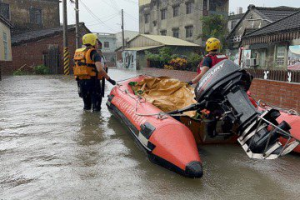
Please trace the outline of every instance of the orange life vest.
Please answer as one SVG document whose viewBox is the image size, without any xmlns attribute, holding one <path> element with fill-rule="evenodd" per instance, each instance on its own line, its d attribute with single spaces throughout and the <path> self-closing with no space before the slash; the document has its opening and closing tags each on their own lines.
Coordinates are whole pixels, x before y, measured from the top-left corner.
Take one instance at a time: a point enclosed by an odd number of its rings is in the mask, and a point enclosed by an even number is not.
<svg viewBox="0 0 300 200">
<path fill-rule="evenodd" d="M 97 70 L 95 63 L 91 58 L 91 53 L 93 50 L 97 50 L 94 48 L 81 48 L 76 50 L 74 56 L 75 66 L 73 67 L 74 75 L 75 77 L 81 79 L 79 80 L 86 79 L 91 79 L 91 77 L 98 77 L 98 79 L 102 79 L 102 76 L 100 76 Z"/>
</svg>

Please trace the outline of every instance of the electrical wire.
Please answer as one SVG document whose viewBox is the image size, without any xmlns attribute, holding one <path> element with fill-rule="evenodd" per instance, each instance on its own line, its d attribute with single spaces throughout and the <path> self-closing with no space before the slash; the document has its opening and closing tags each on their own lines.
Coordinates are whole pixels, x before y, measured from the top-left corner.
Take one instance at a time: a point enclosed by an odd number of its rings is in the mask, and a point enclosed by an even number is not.
<svg viewBox="0 0 300 200">
<path fill-rule="evenodd" d="M 110 30 L 114 32 L 118 32 L 116 31 L 106 24 L 96 15 L 88 8 L 89 7 L 84 4 L 82 0 L 80 0 L 80 2 L 88 12 L 91 16 L 97 20 L 105 26 Z"/>
<path fill-rule="evenodd" d="M 139 22 L 139 20 L 131 15 L 124 11 L 125 14 L 132 19 L 137 20 L 135 21 Z"/>
<path fill-rule="evenodd" d="M 117 16 L 118 16 L 120 15 L 115 15 L 110 18 L 105 20 L 104 20 L 101 22 L 96 23 L 92 24 L 87 24 L 87 26 L 93 26 L 99 24 L 103 22 L 105 22 L 109 21 Z"/>
</svg>

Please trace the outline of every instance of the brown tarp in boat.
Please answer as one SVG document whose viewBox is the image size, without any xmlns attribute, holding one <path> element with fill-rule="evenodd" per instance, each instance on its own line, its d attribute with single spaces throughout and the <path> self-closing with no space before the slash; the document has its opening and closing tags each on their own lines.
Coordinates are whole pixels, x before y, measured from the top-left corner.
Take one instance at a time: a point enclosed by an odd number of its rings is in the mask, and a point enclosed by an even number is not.
<svg viewBox="0 0 300 200">
<path fill-rule="evenodd" d="M 146 99 L 146 100 L 165 112 L 171 111 L 183 108 L 192 104 L 196 103 L 194 92 L 194 88 L 187 85 L 187 83 L 174 79 L 167 77 L 150 77 L 145 79 L 142 81 L 137 83 L 133 88 L 134 92 L 140 95 Z M 192 111 L 183 113 L 191 117 L 195 116 L 195 111 Z"/>
</svg>

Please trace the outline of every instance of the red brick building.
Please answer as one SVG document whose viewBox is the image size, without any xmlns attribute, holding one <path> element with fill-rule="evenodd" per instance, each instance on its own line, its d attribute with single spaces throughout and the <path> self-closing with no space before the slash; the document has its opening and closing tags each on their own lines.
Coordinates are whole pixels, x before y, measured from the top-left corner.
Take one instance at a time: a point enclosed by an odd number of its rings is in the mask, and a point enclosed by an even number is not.
<svg viewBox="0 0 300 200">
<path fill-rule="evenodd" d="M 0 0 L 0 14 L 2 15 L 13 24 L 12 35 L 20 34 L 25 32 L 46 29 L 58 27 L 60 26 L 59 0 Z"/>
<path fill-rule="evenodd" d="M 12 39 L 12 53 L 13 61 L 9 62 L 0 62 L 0 64 L 2 67 L 2 75 L 10 75 L 15 71 L 21 68 L 23 70 L 31 70 L 33 66 L 44 65 L 49 66 L 51 74 L 63 74 L 63 28 L 61 27 L 50 29 L 35 31 L 13 36 Z M 69 25 L 68 29 L 68 33 L 69 51 L 71 59 L 71 67 L 72 65 L 72 57 L 74 54 L 76 47 L 75 43 L 76 39 L 75 32 L 75 25 Z M 90 30 L 83 24 L 85 23 L 80 23 L 80 37 L 87 33 L 90 33 Z"/>
</svg>

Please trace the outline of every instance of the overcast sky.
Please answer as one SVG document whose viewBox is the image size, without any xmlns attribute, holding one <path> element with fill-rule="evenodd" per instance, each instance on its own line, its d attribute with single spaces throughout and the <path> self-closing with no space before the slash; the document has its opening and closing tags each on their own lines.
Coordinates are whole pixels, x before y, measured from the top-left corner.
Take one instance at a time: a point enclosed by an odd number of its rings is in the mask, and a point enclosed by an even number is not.
<svg viewBox="0 0 300 200">
<path fill-rule="evenodd" d="M 115 33 L 121 31 L 121 9 L 124 9 L 124 15 L 125 29 L 127 30 L 138 31 L 138 17 L 139 19 L 138 10 L 138 0 L 79 0 L 80 17 L 80 21 L 85 23 L 88 28 L 94 32 L 98 32 Z M 245 12 L 249 4 L 253 4 L 260 7 L 274 7 L 279 6 L 300 7 L 300 0 L 230 0 L 230 5 L 229 12 L 236 12 L 236 7 L 243 7 L 243 11 Z M 68 24 L 75 24 L 75 17 L 74 4 L 68 3 Z M 62 19 L 62 12 L 61 17 Z"/>
</svg>

